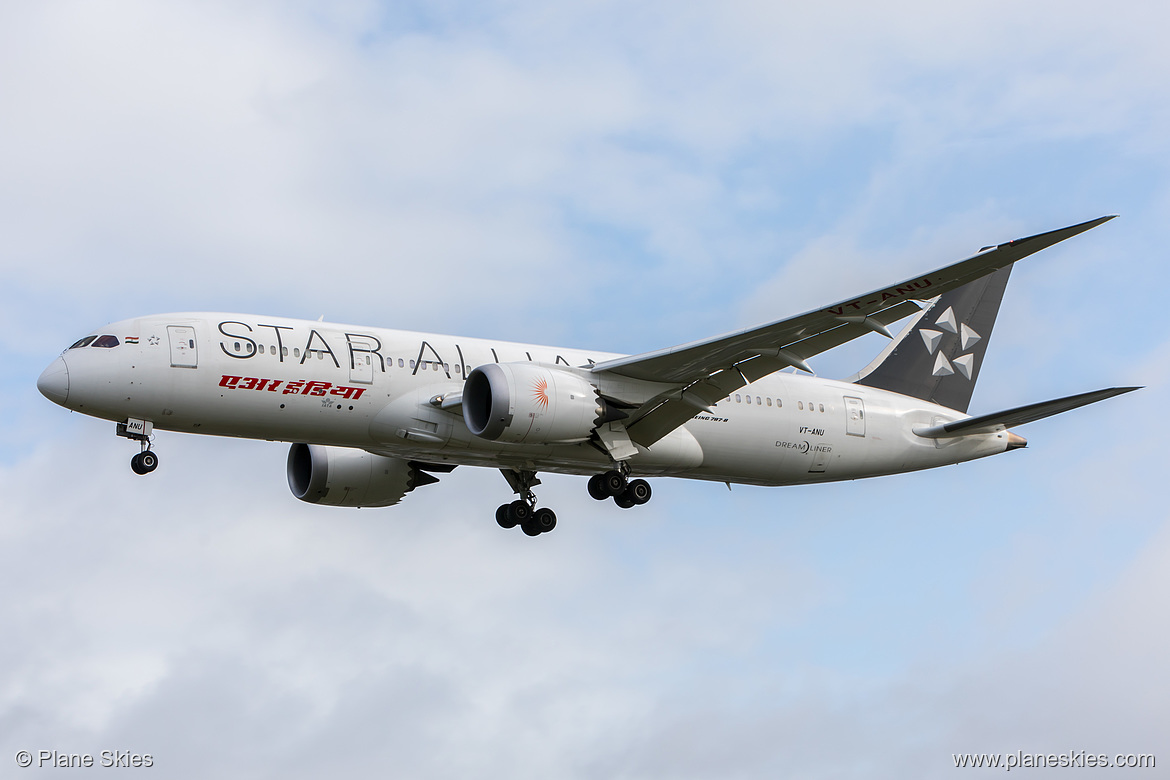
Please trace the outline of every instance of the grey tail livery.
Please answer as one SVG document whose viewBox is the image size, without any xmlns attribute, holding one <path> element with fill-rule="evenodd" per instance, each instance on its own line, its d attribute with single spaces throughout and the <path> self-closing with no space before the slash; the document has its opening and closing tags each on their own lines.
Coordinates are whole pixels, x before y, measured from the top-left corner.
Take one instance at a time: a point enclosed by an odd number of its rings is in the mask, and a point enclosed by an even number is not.
<svg viewBox="0 0 1170 780">
<path fill-rule="evenodd" d="M 965 413 L 968 408 L 1012 267 L 1010 265 L 942 295 L 918 315 L 854 381 L 858 384 L 907 395 Z"/>
</svg>

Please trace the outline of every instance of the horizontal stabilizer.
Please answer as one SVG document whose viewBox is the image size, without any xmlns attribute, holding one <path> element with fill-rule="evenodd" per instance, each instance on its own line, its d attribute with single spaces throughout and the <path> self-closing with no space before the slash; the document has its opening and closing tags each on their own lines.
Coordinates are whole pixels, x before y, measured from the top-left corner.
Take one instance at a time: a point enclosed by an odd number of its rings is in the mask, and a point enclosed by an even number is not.
<svg viewBox="0 0 1170 780">
<path fill-rule="evenodd" d="M 1125 387 L 1104 389 L 1024 406 L 1008 410 L 929 427 L 915 429 L 914 433 L 921 437 L 938 439 L 997 432 L 1016 426 L 1035 421 L 1109 398 L 1139 389 L 1139 387 Z"/>
</svg>

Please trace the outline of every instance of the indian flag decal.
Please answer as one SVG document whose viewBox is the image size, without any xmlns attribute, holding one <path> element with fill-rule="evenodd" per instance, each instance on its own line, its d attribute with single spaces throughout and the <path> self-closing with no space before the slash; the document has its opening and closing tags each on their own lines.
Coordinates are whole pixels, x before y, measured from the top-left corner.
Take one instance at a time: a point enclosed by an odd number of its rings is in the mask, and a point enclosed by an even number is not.
<svg viewBox="0 0 1170 780">
<path fill-rule="evenodd" d="M 135 336 L 128 336 L 124 338 L 125 342 L 129 344 L 135 344 L 139 343 L 139 337 Z"/>
<path fill-rule="evenodd" d="M 548 384 L 546 379 L 541 378 L 536 381 L 534 387 L 534 396 L 537 402 L 543 409 L 547 409 L 549 404 L 549 399 L 547 393 Z"/>
</svg>

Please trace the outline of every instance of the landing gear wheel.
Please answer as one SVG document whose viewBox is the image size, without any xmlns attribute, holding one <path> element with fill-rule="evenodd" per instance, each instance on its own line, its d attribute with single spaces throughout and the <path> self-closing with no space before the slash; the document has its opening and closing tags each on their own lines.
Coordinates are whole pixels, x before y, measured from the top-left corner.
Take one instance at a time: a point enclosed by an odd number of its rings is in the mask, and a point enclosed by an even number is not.
<svg viewBox="0 0 1170 780">
<path fill-rule="evenodd" d="M 627 509 L 631 508 L 635 505 L 635 501 L 626 491 L 613 497 L 616 505 L 623 509 Z"/>
<path fill-rule="evenodd" d="M 601 475 L 603 485 L 607 494 L 615 497 L 619 495 L 626 489 L 627 483 L 626 477 L 619 471 L 615 470 L 611 470 Z"/>
<path fill-rule="evenodd" d="M 632 500 L 635 505 L 642 505 L 646 503 L 650 500 L 652 492 L 649 483 L 642 479 L 635 479 L 629 483 L 626 489 L 625 494 Z"/>
<path fill-rule="evenodd" d="M 131 467 L 134 472 L 139 475 L 144 475 L 154 471 L 158 465 L 158 460 L 157 455 L 150 450 L 145 450 L 132 457 L 131 462 Z"/>
<path fill-rule="evenodd" d="M 523 526 L 531 517 L 533 511 L 529 504 L 522 500 L 516 500 L 507 506 L 507 518 L 512 524 L 512 526 L 519 524 Z"/>
<path fill-rule="evenodd" d="M 516 526 L 516 521 L 511 519 L 509 509 L 510 511 L 510 504 L 502 504 L 496 511 L 496 521 L 503 529 L 510 529 Z"/>
<path fill-rule="evenodd" d="M 589 495 L 596 500 L 604 500 L 611 496 L 607 491 L 605 483 L 605 476 L 600 473 L 589 478 L 587 486 Z"/>
<path fill-rule="evenodd" d="M 555 513 L 550 508 L 541 508 L 536 510 L 531 521 L 534 526 L 538 528 L 538 533 L 546 533 L 553 530 L 556 526 L 557 520 Z"/>
</svg>

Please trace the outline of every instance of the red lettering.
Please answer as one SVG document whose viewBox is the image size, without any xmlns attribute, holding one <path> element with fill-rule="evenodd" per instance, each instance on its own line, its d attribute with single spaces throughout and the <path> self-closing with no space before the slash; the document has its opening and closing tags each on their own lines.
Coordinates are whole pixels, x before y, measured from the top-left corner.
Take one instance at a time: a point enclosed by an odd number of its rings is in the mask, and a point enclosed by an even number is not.
<svg viewBox="0 0 1170 780">
<path fill-rule="evenodd" d="M 332 383 L 313 380 L 306 383 L 301 394 L 317 396 L 324 396 L 327 390 L 332 387 Z"/>
<path fill-rule="evenodd" d="M 235 389 L 242 377 L 223 375 L 219 384 L 219 386 Z"/>
</svg>

